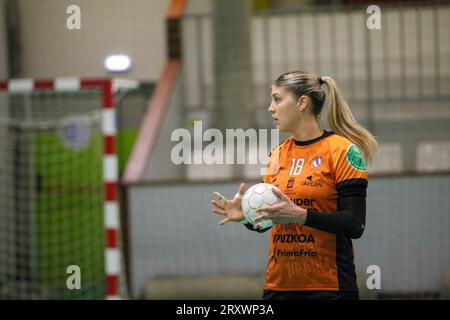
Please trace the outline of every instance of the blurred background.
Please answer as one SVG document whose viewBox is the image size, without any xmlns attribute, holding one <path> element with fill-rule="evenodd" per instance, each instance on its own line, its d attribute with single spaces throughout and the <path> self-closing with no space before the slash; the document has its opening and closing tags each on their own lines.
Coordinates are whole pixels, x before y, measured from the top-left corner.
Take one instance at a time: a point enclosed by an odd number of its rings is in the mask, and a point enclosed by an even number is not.
<svg viewBox="0 0 450 320">
<path fill-rule="evenodd" d="M 367 228 L 362 238 L 354 241 L 358 278 L 362 299 L 450 299 L 450 1 L 412 1 L 232 0 L 0 0 L 0 80 L 16 79 L 95 78 L 121 78 L 139 81 L 139 88 L 114 92 L 116 132 L 115 151 L 118 157 L 120 228 L 118 238 L 121 254 L 120 297 L 128 299 L 260 299 L 268 254 L 268 234 L 252 233 L 237 223 L 221 227 L 209 206 L 213 190 L 233 197 L 241 180 L 249 186 L 260 181 L 257 165 L 174 165 L 170 155 L 177 142 L 171 141 L 172 132 L 179 127 L 188 130 L 200 148 L 191 150 L 194 157 L 206 144 L 193 135 L 193 121 L 202 121 L 202 129 L 273 129 L 273 123 L 267 111 L 270 101 L 270 85 L 277 76 L 288 71 L 305 70 L 335 78 L 358 121 L 376 136 L 381 147 L 370 171 L 367 204 Z M 4 84 L 0 86 L 0 299 L 103 299 L 105 295 L 105 244 L 103 176 L 102 95 L 98 90 L 16 92 Z M 81 266 L 81 290 L 67 290 L 67 265 Z M 367 290 L 368 266 L 379 265 L 381 272 L 381 289 Z M 380 8 L 381 29 L 369 29 L 367 8 L 374 3 Z M 105 58 L 116 55 L 128 56 L 129 65 L 120 70 L 105 64 Z M 80 8 L 79 28 L 71 29 L 67 24 L 74 13 L 66 9 L 73 4 Z"/>
</svg>

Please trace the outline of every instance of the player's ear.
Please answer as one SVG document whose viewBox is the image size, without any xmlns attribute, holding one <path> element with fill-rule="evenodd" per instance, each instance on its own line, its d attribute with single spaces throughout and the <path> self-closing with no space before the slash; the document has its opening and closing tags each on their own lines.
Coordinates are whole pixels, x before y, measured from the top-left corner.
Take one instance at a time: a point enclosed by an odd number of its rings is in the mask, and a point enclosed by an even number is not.
<svg viewBox="0 0 450 320">
<path fill-rule="evenodd" d="M 299 111 L 302 112 L 306 109 L 309 104 L 309 98 L 305 95 L 301 95 L 297 100 L 297 106 Z"/>
</svg>

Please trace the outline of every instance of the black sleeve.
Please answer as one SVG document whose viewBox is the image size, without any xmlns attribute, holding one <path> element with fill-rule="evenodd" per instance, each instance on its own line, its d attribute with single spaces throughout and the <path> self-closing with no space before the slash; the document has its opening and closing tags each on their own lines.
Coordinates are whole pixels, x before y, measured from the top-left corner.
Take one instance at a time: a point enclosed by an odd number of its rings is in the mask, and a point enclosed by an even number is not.
<svg viewBox="0 0 450 320">
<path fill-rule="evenodd" d="M 361 237 L 365 227 L 366 205 L 366 196 L 367 180 L 363 179 L 353 179 L 343 181 L 336 186 L 339 195 L 338 200 L 338 206 L 337 211 L 331 212 L 319 213 L 308 209 L 307 218 L 305 225 L 307 226 L 331 233 L 344 235 L 354 239 Z"/>
<path fill-rule="evenodd" d="M 270 227 L 262 229 L 254 229 L 252 224 L 248 222 L 247 223 L 243 223 L 244 226 L 248 229 L 252 231 L 259 232 L 259 233 L 263 233 L 272 228 Z"/>
</svg>

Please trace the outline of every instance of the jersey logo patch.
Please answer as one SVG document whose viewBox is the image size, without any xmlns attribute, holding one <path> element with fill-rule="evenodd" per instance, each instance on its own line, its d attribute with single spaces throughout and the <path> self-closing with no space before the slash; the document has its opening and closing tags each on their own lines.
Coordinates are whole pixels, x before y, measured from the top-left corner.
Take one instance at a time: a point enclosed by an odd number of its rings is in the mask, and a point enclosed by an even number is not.
<svg viewBox="0 0 450 320">
<path fill-rule="evenodd" d="M 290 178 L 287 183 L 286 189 L 287 188 L 292 188 L 294 184 L 295 178 Z"/>
<path fill-rule="evenodd" d="M 320 156 L 316 157 L 311 161 L 311 167 L 313 168 L 317 168 L 321 165 L 322 161 L 322 157 Z"/>
<path fill-rule="evenodd" d="M 355 169 L 361 171 L 366 171 L 367 169 L 365 160 L 361 152 L 358 147 L 354 144 L 351 144 L 348 149 L 347 151 L 346 158 L 350 165 Z"/>
</svg>

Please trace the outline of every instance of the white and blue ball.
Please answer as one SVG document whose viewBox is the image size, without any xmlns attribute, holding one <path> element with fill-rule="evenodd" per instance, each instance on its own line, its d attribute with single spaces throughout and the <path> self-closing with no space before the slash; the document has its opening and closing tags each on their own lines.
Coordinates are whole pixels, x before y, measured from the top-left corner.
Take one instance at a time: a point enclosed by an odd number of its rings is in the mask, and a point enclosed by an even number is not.
<svg viewBox="0 0 450 320">
<path fill-rule="evenodd" d="M 247 221 L 254 225 L 259 222 L 254 222 L 253 219 L 261 214 L 260 212 L 256 212 L 256 209 L 266 205 L 272 205 L 280 201 L 279 197 L 273 193 L 272 188 L 277 188 L 270 184 L 264 183 L 260 183 L 253 186 L 247 190 L 242 200 L 242 209 Z M 268 219 L 266 220 L 261 220 L 259 223 L 261 228 L 267 228 L 273 226 L 272 220 Z"/>
</svg>

